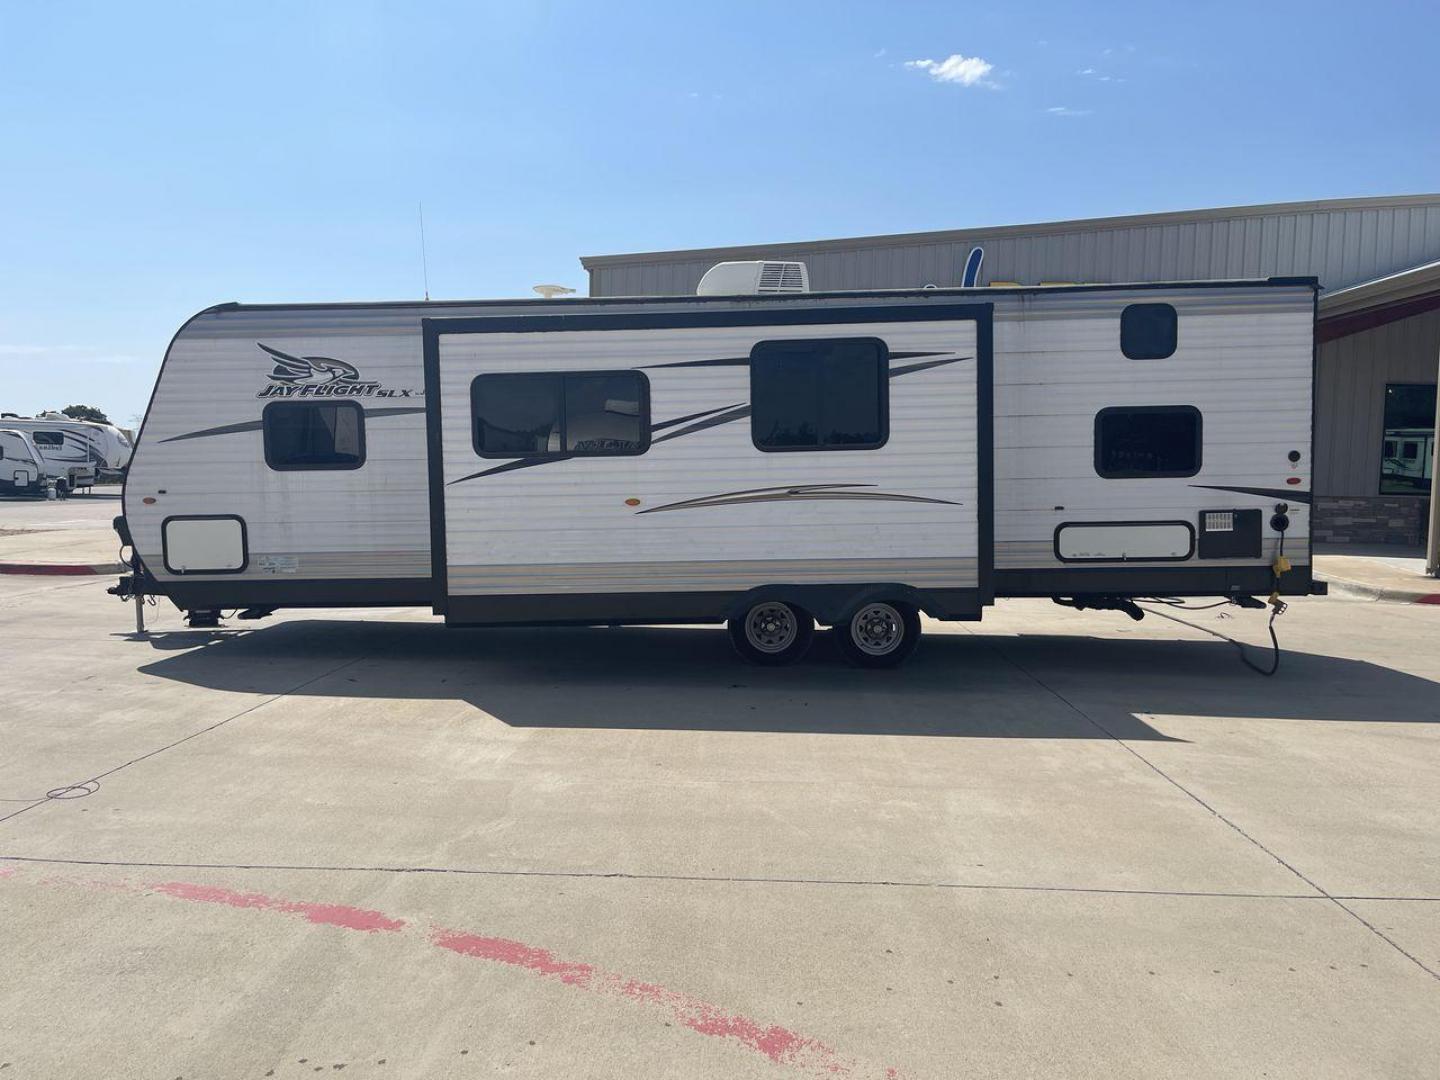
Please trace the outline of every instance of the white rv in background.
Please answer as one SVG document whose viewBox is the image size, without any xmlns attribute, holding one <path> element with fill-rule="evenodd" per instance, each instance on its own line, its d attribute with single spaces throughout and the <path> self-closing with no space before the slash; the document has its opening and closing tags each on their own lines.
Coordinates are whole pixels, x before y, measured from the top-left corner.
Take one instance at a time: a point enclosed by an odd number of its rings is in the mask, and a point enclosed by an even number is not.
<svg viewBox="0 0 1440 1080">
<path fill-rule="evenodd" d="M 0 494 L 46 495 L 49 478 L 42 456 L 28 433 L 0 426 Z"/>
<path fill-rule="evenodd" d="M 833 627 L 844 652 L 860 666 L 895 665 L 915 647 L 920 616 L 976 621 L 997 596 L 1048 596 L 1075 606 L 1136 610 L 1135 597 L 1217 596 L 1255 605 L 1252 596 L 1311 593 L 1310 498 L 1315 279 L 820 293 L 792 291 L 801 271 L 716 274 L 725 281 L 776 282 L 743 295 L 445 303 L 223 305 L 198 313 L 178 331 L 165 356 L 125 486 L 120 537 L 133 547 L 133 572 L 115 592 L 166 596 L 203 626 L 233 607 L 254 618 L 280 607 L 428 605 L 450 625 L 727 623 L 739 652 L 760 663 L 787 663 L 803 654 L 817 623 Z"/>
<path fill-rule="evenodd" d="M 60 413 L 52 412 L 35 417 L 2 416 L 0 424 L 9 429 L 28 432 L 45 459 L 47 470 L 56 476 L 63 493 L 92 485 L 97 481 L 117 480 L 123 478 L 132 454 L 131 440 L 115 425 L 72 419 Z"/>
</svg>

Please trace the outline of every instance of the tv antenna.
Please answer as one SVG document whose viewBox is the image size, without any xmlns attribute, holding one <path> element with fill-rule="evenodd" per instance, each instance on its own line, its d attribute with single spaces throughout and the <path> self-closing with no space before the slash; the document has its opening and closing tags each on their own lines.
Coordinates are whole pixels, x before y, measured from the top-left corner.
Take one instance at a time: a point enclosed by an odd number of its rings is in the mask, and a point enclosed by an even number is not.
<svg viewBox="0 0 1440 1080">
<path fill-rule="evenodd" d="M 573 288 L 557 284 L 538 284 L 531 287 L 533 291 L 546 299 L 573 294 L 577 290 Z"/>
<path fill-rule="evenodd" d="M 428 285 L 428 261 L 426 249 L 425 232 L 423 210 L 423 201 L 419 205 L 419 225 L 422 260 L 422 271 L 424 287 L 424 299 L 427 303 L 430 299 Z"/>
</svg>

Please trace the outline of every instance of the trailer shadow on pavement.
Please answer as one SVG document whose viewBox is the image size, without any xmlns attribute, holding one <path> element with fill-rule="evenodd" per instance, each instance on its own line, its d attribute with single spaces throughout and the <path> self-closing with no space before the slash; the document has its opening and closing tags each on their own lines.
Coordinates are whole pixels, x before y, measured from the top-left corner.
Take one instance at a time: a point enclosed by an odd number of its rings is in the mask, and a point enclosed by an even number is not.
<svg viewBox="0 0 1440 1080">
<path fill-rule="evenodd" d="M 731 653 L 724 632 L 713 628 L 673 627 L 502 629 L 459 630 L 422 622 L 295 619 L 260 628 L 157 632 L 146 636 L 148 648 L 166 654 L 138 669 L 145 675 L 223 691 L 377 700 L 463 701 L 513 727 L 731 731 L 987 738 L 1172 740 L 1148 722 L 1154 715 L 1421 723 L 1440 723 L 1440 697 L 1433 682 L 1371 662 L 1288 650 L 1274 679 L 1262 677 L 1241 666 L 1235 648 L 1224 642 L 1057 635 L 1015 635 L 968 632 L 929 634 L 908 664 L 894 671 L 861 671 L 846 666 L 825 634 L 800 664 L 776 670 L 746 665 Z"/>
</svg>

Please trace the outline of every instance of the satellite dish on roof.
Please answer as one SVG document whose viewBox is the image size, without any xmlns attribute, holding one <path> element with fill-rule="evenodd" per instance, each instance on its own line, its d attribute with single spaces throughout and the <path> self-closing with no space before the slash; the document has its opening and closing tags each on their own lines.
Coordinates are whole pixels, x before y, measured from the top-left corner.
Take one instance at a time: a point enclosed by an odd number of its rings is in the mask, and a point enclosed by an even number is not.
<svg viewBox="0 0 1440 1080">
<path fill-rule="evenodd" d="M 546 299 L 550 299 L 575 293 L 576 289 L 557 284 L 538 284 L 531 287 L 533 291 Z"/>
</svg>

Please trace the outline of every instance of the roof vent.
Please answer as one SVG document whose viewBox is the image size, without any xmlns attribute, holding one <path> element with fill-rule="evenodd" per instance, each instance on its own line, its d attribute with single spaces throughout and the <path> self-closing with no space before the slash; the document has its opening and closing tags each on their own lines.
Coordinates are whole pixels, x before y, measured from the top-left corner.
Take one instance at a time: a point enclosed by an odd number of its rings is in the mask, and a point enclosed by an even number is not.
<svg viewBox="0 0 1440 1080">
<path fill-rule="evenodd" d="M 809 291 L 808 272 L 805 263 L 793 261 L 755 261 L 720 262 L 705 273 L 696 289 L 697 296 L 723 296 L 784 293 L 805 293 Z"/>
</svg>

